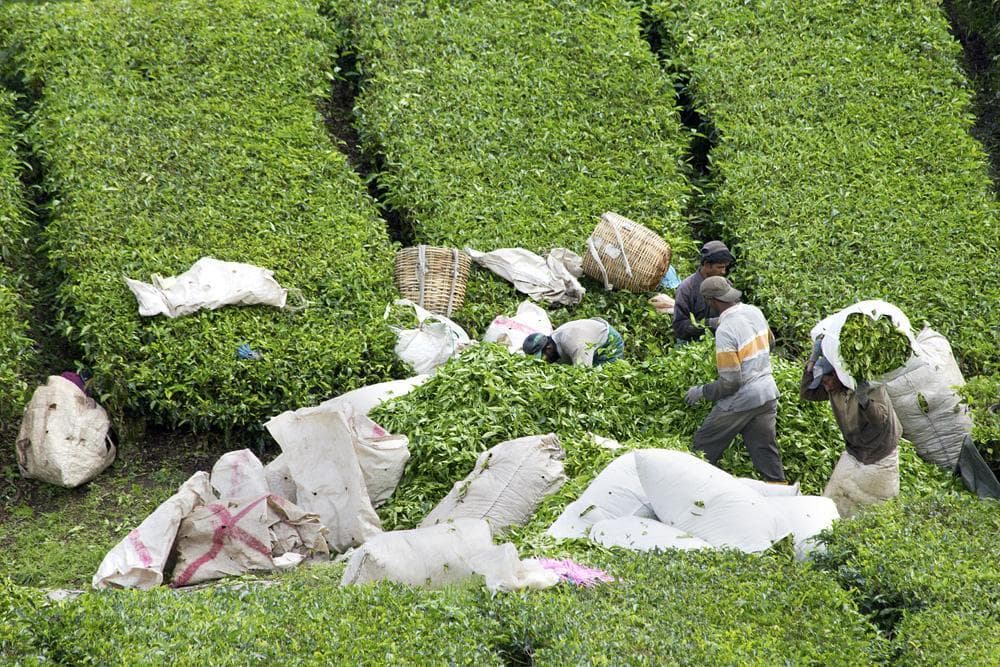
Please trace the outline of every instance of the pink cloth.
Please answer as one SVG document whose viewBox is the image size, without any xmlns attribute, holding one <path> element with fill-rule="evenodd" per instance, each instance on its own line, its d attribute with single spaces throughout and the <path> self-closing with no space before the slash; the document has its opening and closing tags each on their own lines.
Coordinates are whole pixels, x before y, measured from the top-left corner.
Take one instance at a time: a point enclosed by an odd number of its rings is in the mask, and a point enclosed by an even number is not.
<svg viewBox="0 0 1000 667">
<path fill-rule="evenodd" d="M 78 373 L 74 372 L 67 371 L 60 374 L 61 377 L 68 380 L 76 385 L 82 391 L 86 392 L 85 384 L 83 379 Z"/>
<path fill-rule="evenodd" d="M 554 559 L 541 558 L 536 561 L 543 567 L 558 574 L 562 580 L 571 582 L 579 586 L 589 587 L 599 582 L 612 582 L 616 579 L 602 570 L 581 565 L 569 559 L 558 560 Z"/>
</svg>

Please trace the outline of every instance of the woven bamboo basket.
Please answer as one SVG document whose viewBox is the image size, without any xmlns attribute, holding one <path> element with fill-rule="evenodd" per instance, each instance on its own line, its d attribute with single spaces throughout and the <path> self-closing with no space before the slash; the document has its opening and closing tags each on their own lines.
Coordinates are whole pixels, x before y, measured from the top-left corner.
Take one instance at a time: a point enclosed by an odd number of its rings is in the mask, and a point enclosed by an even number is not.
<svg viewBox="0 0 1000 667">
<path fill-rule="evenodd" d="M 671 259 L 671 249 L 663 239 L 646 227 L 613 212 L 603 213 L 600 221 L 587 241 L 587 246 L 583 259 L 583 270 L 587 275 L 603 284 L 606 289 L 623 289 L 635 292 L 655 291 L 668 269 Z"/>
<path fill-rule="evenodd" d="M 465 252 L 456 249 L 423 245 L 400 249 L 395 256 L 394 271 L 395 284 L 401 295 L 433 313 L 448 317 L 464 303 L 467 282 L 471 266 L 471 260 Z"/>
</svg>

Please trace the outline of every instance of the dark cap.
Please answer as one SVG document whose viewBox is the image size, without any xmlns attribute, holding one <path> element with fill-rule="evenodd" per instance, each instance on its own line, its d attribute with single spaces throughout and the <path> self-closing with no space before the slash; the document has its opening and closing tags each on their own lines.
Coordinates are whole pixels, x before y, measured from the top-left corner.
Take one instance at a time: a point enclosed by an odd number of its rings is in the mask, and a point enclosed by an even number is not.
<svg viewBox="0 0 1000 667">
<path fill-rule="evenodd" d="M 728 265 L 734 263 L 735 259 L 731 252 L 725 244 L 720 241 L 715 240 L 704 243 L 700 251 L 701 263 L 722 263 Z"/>
<path fill-rule="evenodd" d="M 550 339 L 547 335 L 540 333 L 531 333 L 524 341 L 522 345 L 522 350 L 528 355 L 540 355 Z"/>
<path fill-rule="evenodd" d="M 733 303 L 738 302 L 741 296 L 741 292 L 732 287 L 726 278 L 719 276 L 712 276 L 703 281 L 700 288 L 700 293 L 706 300 L 715 299 L 726 302 Z"/>
</svg>

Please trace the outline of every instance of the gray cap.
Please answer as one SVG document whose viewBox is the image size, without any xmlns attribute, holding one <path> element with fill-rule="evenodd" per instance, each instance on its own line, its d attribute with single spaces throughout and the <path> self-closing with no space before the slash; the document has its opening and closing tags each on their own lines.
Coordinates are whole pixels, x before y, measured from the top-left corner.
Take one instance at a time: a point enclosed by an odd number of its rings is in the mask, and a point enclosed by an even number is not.
<svg viewBox="0 0 1000 667">
<path fill-rule="evenodd" d="M 824 357 L 820 356 L 814 364 L 812 372 L 813 374 L 813 378 L 808 387 L 811 390 L 818 388 L 822 381 L 822 376 L 834 373 L 834 368 L 830 362 Z"/>
<path fill-rule="evenodd" d="M 711 299 L 715 299 L 726 302 L 733 303 L 738 302 L 741 296 L 741 292 L 732 287 L 726 278 L 719 276 L 712 276 L 704 280 L 700 287 L 700 293 L 706 300 Z"/>
</svg>

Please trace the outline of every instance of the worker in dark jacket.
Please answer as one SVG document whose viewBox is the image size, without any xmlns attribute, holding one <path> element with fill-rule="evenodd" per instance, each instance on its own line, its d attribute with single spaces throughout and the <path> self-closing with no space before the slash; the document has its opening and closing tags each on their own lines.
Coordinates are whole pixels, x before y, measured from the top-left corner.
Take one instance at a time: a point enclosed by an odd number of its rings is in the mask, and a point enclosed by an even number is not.
<svg viewBox="0 0 1000 667">
<path fill-rule="evenodd" d="M 677 342 L 681 344 L 701 338 L 706 326 L 714 332 L 717 328 L 719 315 L 701 295 L 700 288 L 705 279 L 714 276 L 726 276 L 735 260 L 727 246 L 720 241 L 709 241 L 702 246 L 700 253 L 701 258 L 699 270 L 687 277 L 676 289 L 672 326 Z M 697 322 L 705 322 L 704 326 L 691 323 L 691 314 Z"/>
</svg>

